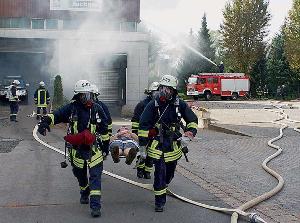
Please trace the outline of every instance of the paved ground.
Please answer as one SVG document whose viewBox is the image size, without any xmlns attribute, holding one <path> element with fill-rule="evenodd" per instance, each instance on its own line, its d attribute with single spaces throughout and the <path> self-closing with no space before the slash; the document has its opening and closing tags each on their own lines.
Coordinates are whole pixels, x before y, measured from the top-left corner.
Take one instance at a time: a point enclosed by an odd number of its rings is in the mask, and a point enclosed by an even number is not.
<svg viewBox="0 0 300 223">
<path fill-rule="evenodd" d="M 270 106 L 271 101 L 252 101 L 248 102 L 240 101 L 229 101 L 209 102 L 201 101 L 194 104 L 209 109 L 211 117 L 218 126 L 244 133 L 249 136 L 234 135 L 208 130 L 200 130 L 195 141 L 190 144 L 189 164 L 182 158 L 177 169 L 177 174 L 170 187 L 178 193 L 204 203 L 228 207 L 236 207 L 275 187 L 277 182 L 262 169 L 260 165 L 264 159 L 276 151 L 267 146 L 267 141 L 279 135 L 279 125 L 268 123 L 258 123 L 262 121 L 271 121 L 278 118 L 278 114 L 262 108 Z M 95 221 L 89 218 L 86 207 L 78 204 L 78 193 L 75 180 L 72 176 L 70 168 L 64 170 L 59 167 L 61 156 L 49 151 L 35 142 L 32 138 L 31 133 L 34 121 L 28 118 L 15 126 L 2 120 L 0 114 L 0 141 L 7 138 L 22 140 L 18 146 L 9 153 L 0 153 L 0 165 L 1 169 L 0 178 L 0 222 L 72 222 Z M 121 219 L 126 222 L 170 222 L 170 218 L 175 222 L 231 222 L 228 216 L 188 205 L 169 197 L 168 205 L 165 213 L 159 214 L 153 212 L 153 197 L 151 193 L 104 176 L 103 181 L 103 217 L 98 221 L 115 222 Z M 268 164 L 283 177 L 286 183 L 282 191 L 277 195 L 255 207 L 252 211 L 257 212 L 269 222 L 280 222 L 285 223 L 300 222 L 300 155 L 298 146 L 300 142 L 299 134 L 291 128 L 284 130 L 284 138 L 274 143 L 283 148 L 283 154 Z M 109 159 L 105 164 L 105 169 L 136 181 L 135 171 L 124 164 L 114 165 Z M 45 140 L 53 145 L 62 148 L 61 134 L 64 134 L 60 128 L 55 130 Z M 291 119 L 300 120 L 299 109 L 288 109 L 286 111 Z M 284 108 L 289 108 L 291 103 L 297 108 L 300 108 L 300 102 L 284 103 Z M 118 120 L 114 123 L 118 125 L 129 124 L 126 120 Z M 300 126 L 300 124 L 287 123 L 292 127 Z M 26 108 L 22 116 L 31 112 Z"/>
<path fill-rule="evenodd" d="M 62 160 L 62 156 L 38 144 L 32 137 L 31 132 L 35 123 L 34 119 L 25 117 L 32 111 L 30 107 L 21 107 L 19 123 L 11 123 L 1 119 L 6 113 L 7 107 L 1 107 L 0 116 L 1 123 L 0 139 L 12 138 L 20 140 L 19 144 L 8 153 L 0 153 L 0 222 L 40 222 L 119 222 L 180 222 L 214 222 L 219 223 L 230 222 L 230 216 L 190 205 L 169 197 L 165 213 L 155 213 L 153 203 L 154 197 L 152 193 L 116 180 L 104 175 L 103 180 L 103 216 L 99 219 L 92 219 L 89 215 L 89 210 L 87 206 L 79 204 L 79 194 L 76 180 L 72 175 L 70 167 L 62 170 L 59 165 Z M 198 201 L 218 206 L 230 207 L 212 194 L 187 178 L 178 172 L 170 188 L 178 193 Z M 105 169 L 136 181 L 135 170 L 127 166 L 123 162 L 119 164 L 113 164 L 110 159 L 105 162 Z M 60 128 L 55 128 L 44 140 L 55 147 L 62 148 L 62 136 L 65 132 Z M 146 179 L 144 183 L 152 183 Z M 122 124 L 121 120 L 116 124 Z"/>
<path fill-rule="evenodd" d="M 191 145 L 191 163 L 187 164 L 181 163 L 185 169 L 198 177 L 198 184 L 210 191 L 232 206 L 236 207 L 249 200 L 275 187 L 277 181 L 267 174 L 264 171 L 260 166 L 264 159 L 275 152 L 275 150 L 267 146 L 267 141 L 279 135 L 279 125 L 267 123 L 250 123 L 260 121 L 263 119 L 271 121 L 279 116 L 269 110 L 260 109 L 271 102 L 259 102 L 252 102 L 243 106 L 239 104 L 238 109 L 230 110 L 226 108 L 222 102 L 206 102 L 207 107 L 214 107 L 209 110 L 212 117 L 217 125 L 229 129 L 244 133 L 252 137 L 247 137 L 224 134 L 207 131 L 203 131 L 198 134 L 199 140 Z M 300 156 L 299 151 L 300 135 L 291 128 L 284 130 L 284 138 L 274 143 L 284 149 L 282 155 L 270 162 L 270 166 L 280 174 L 285 179 L 285 185 L 283 189 L 280 193 L 257 207 L 255 211 L 259 212 L 270 222 L 300 222 L 300 195 L 299 191 L 300 185 Z M 285 111 L 293 119 L 300 120 L 299 110 L 295 109 L 290 109 Z M 291 127 L 300 126 L 300 125 L 287 122 Z M 254 103 L 257 109 L 249 109 L 252 105 Z M 229 117 L 230 113 L 235 118 Z M 229 106 L 233 107 L 234 103 Z M 298 101 L 295 105 L 299 105 Z M 287 107 L 287 102 L 284 107 Z"/>
</svg>

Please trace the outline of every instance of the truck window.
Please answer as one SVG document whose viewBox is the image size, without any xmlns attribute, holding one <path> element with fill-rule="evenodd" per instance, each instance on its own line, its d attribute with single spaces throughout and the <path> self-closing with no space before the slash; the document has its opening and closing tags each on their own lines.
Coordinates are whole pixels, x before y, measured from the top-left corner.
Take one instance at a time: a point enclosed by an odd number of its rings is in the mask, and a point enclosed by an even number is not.
<svg viewBox="0 0 300 223">
<path fill-rule="evenodd" d="M 197 77 L 191 77 L 189 78 L 188 79 L 188 83 L 191 84 L 196 84 L 197 82 Z"/>
<path fill-rule="evenodd" d="M 198 80 L 198 84 L 205 84 L 206 83 L 206 79 L 204 78 L 199 78 Z"/>
<path fill-rule="evenodd" d="M 218 82 L 218 78 L 213 78 L 213 83 L 217 84 Z"/>
<path fill-rule="evenodd" d="M 207 81 L 210 85 L 211 84 L 213 83 L 213 78 L 208 78 Z"/>
</svg>

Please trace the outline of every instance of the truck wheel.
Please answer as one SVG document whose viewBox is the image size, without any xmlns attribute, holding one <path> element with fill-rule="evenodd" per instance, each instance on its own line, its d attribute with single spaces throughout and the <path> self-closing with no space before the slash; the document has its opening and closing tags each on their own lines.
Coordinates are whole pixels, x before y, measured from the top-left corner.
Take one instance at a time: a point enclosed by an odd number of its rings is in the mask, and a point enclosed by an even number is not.
<svg viewBox="0 0 300 223">
<path fill-rule="evenodd" d="M 232 94 L 232 98 L 231 96 L 232 100 L 237 100 L 238 96 L 239 95 L 235 92 L 233 93 Z"/>
<path fill-rule="evenodd" d="M 193 96 L 193 98 L 195 101 L 199 99 L 199 97 L 197 96 Z"/>
<path fill-rule="evenodd" d="M 208 101 L 212 99 L 212 94 L 208 91 L 206 91 L 204 95 L 206 101 Z"/>
</svg>

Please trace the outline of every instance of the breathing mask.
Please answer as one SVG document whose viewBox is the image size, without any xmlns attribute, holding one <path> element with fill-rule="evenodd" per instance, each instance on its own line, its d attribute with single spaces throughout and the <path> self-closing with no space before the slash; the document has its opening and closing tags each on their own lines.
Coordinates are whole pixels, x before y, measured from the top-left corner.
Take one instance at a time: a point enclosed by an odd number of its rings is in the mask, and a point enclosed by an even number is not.
<svg viewBox="0 0 300 223">
<path fill-rule="evenodd" d="M 91 107 L 93 103 L 93 102 L 92 98 L 91 93 L 87 92 L 88 93 L 80 93 L 79 97 L 79 101 L 84 105 L 87 107 Z"/>
<path fill-rule="evenodd" d="M 172 87 L 164 86 L 160 86 L 159 89 L 159 94 L 158 92 L 159 98 L 159 100 L 163 102 L 169 101 L 171 100 L 174 93 L 174 89 Z"/>
</svg>

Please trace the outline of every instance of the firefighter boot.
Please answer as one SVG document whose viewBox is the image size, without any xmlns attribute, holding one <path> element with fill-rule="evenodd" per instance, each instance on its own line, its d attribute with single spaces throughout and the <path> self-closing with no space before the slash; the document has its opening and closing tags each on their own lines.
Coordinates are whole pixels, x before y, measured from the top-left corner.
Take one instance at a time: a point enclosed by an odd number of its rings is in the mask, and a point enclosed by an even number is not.
<svg viewBox="0 0 300 223">
<path fill-rule="evenodd" d="M 157 205 L 155 205 L 155 212 L 163 212 L 164 211 L 163 206 Z"/>
<path fill-rule="evenodd" d="M 80 204 L 89 204 L 89 196 L 87 195 L 81 195 L 80 200 Z"/>
<path fill-rule="evenodd" d="M 143 178 L 144 174 L 144 173 L 143 169 L 141 169 L 137 168 L 137 177 L 139 178 Z"/>
<path fill-rule="evenodd" d="M 144 171 L 144 178 L 147 179 L 151 179 L 151 173 L 147 171 Z"/>
<path fill-rule="evenodd" d="M 100 209 L 91 209 L 91 215 L 93 218 L 100 217 L 101 217 L 101 213 Z"/>
</svg>

